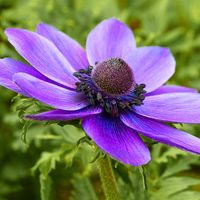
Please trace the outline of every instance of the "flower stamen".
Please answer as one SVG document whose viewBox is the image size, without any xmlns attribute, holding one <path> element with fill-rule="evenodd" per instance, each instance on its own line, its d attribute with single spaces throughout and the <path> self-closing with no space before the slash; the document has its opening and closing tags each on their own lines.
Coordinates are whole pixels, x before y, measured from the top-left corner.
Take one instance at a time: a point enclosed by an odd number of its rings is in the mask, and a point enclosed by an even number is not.
<svg viewBox="0 0 200 200">
<path fill-rule="evenodd" d="M 104 108 L 105 111 L 113 116 L 118 116 L 121 111 L 125 109 L 130 109 L 134 106 L 138 106 L 142 105 L 145 98 L 144 94 L 147 92 L 143 89 L 145 88 L 145 84 L 141 84 L 139 85 L 135 84 L 133 89 L 127 93 L 123 94 L 115 95 L 110 95 L 103 91 L 99 89 L 92 76 L 92 70 L 93 68 L 94 67 L 90 66 L 86 69 L 81 69 L 77 72 L 74 73 L 74 76 L 80 81 L 75 83 L 77 87 L 76 90 L 77 92 L 81 92 L 85 94 L 88 100 L 91 105 L 98 105 Z"/>
</svg>

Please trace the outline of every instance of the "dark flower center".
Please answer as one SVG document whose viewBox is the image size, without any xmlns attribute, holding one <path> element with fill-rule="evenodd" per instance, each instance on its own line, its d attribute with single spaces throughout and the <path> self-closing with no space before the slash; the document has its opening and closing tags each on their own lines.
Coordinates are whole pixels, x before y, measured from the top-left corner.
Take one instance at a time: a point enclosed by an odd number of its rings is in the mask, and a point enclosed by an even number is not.
<svg viewBox="0 0 200 200">
<path fill-rule="evenodd" d="M 119 58 L 112 58 L 110 59 L 105 61 L 101 63 L 97 63 L 97 64 L 94 70 L 93 69 L 92 77 L 98 88 L 108 95 L 118 95 L 127 93 L 135 84 L 133 75 L 132 71 L 126 62 Z"/>
<path fill-rule="evenodd" d="M 122 59 L 118 58 L 112 58 L 101 63 L 97 63 L 94 70 L 92 66 L 90 66 L 86 69 L 81 69 L 77 72 L 74 73 L 74 76 L 78 78 L 80 82 L 76 82 L 77 89 L 76 87 L 77 92 L 81 92 L 85 94 L 89 101 L 91 105 L 97 105 L 103 107 L 105 111 L 113 116 L 118 116 L 121 111 L 125 109 L 130 109 L 134 106 L 138 106 L 142 105 L 144 100 L 146 91 L 144 90 L 145 86 L 144 84 L 137 85 L 135 82 L 132 70 Z"/>
</svg>

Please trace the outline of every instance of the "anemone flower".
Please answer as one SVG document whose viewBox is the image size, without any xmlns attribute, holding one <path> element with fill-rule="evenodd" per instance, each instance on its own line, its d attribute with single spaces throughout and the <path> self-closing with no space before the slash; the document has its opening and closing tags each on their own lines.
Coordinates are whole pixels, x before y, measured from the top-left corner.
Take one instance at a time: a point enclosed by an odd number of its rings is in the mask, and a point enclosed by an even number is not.
<svg viewBox="0 0 200 200">
<path fill-rule="evenodd" d="M 50 106 L 55 109 L 26 117 L 36 120 L 68 120 L 81 119 L 83 128 L 88 136 L 105 152 L 117 160 L 123 163 L 135 166 L 143 165 L 150 161 L 150 153 L 147 147 L 140 137 L 141 134 L 156 141 L 194 153 L 200 154 L 200 139 L 189 134 L 166 125 L 165 122 L 180 123 L 200 123 L 200 96 L 194 89 L 177 86 L 162 86 L 173 74 L 175 70 L 175 61 L 169 49 L 156 46 L 144 47 L 136 48 L 134 37 L 132 31 L 124 24 L 116 19 L 112 18 L 103 21 L 99 24 L 88 34 L 85 51 L 80 44 L 63 33 L 46 24 L 38 24 L 36 32 L 15 28 L 8 28 L 5 32 L 9 41 L 19 53 L 30 65 L 8 58 L 0 59 L 0 83 L 1 85 L 25 96 L 36 99 Z"/>
</svg>

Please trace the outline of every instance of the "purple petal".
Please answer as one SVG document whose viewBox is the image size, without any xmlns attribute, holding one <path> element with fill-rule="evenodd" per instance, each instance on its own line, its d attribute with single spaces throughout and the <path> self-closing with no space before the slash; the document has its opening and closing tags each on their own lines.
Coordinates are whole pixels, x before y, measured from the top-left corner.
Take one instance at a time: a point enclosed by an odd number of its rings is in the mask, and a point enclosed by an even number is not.
<svg viewBox="0 0 200 200">
<path fill-rule="evenodd" d="M 157 89 L 152 92 L 146 94 L 147 96 L 151 96 L 156 95 L 168 93 L 179 93 L 179 92 L 181 93 L 186 92 L 197 93 L 198 91 L 196 89 L 179 86 L 171 85 L 164 85 L 166 86 L 161 86 L 161 87 Z"/>
<path fill-rule="evenodd" d="M 35 69 L 28 65 L 19 61 L 9 58 L 3 58 L 5 59 L 0 59 L 0 85 L 1 85 L 9 89 L 21 94 L 25 96 L 29 96 L 28 94 L 16 85 L 13 81 L 13 75 L 16 73 L 23 72 L 31 75 L 42 80 L 56 84 L 58 83 L 56 83 L 44 76 L 37 71 Z"/>
<path fill-rule="evenodd" d="M 140 165 L 144 165 L 150 161 L 150 154 L 148 149 L 137 133 L 122 123 L 119 118 L 114 118 L 107 115 L 102 114 L 88 117 L 83 120 L 83 127 L 88 136 L 92 138 L 97 145 L 103 150 L 114 158 L 122 162 L 123 163 L 136 166 Z"/>
<path fill-rule="evenodd" d="M 53 110 L 37 114 L 33 115 L 27 115 L 26 118 L 43 121 L 56 120 L 63 121 L 67 121 L 76 119 L 80 119 L 84 117 L 86 117 L 92 115 L 98 114 L 102 112 L 102 109 L 99 107 L 86 107 L 88 108 L 79 109 L 81 110 L 71 111 L 57 110 Z"/>
<path fill-rule="evenodd" d="M 172 55 L 169 50 L 170 49 L 158 47 L 140 47 L 142 48 L 137 48 L 137 49 L 127 56 L 127 63 L 132 67 L 135 79 L 138 84 L 145 83 L 147 92 L 150 92 L 158 88 L 166 82 L 173 74 L 175 70 L 175 61 Z"/>
<path fill-rule="evenodd" d="M 87 100 L 85 98 L 82 94 L 74 92 L 47 82 L 41 80 L 37 78 L 27 74 L 23 73 L 18 73 L 14 75 L 14 81 L 20 88 L 26 92 L 31 96 L 36 99 L 44 103 L 54 107 L 58 109 L 67 110 L 77 110 L 87 106 L 88 104 Z"/>
<path fill-rule="evenodd" d="M 33 69 L 27 65 L 22 63 L 18 61 L 16 61 L 10 58 L 3 58 L 5 59 L 0 59 L 0 85 L 1 85 L 9 89 L 21 94 L 25 96 L 29 96 L 29 95 L 15 84 L 12 79 L 14 74 L 20 72 L 24 72 L 30 74 L 32 74 L 34 71 L 34 69 Z"/>
<path fill-rule="evenodd" d="M 155 119 L 171 122 L 190 123 L 200 123 L 200 95 L 196 93 L 173 93 L 169 94 L 164 94 L 146 97 L 144 101 L 144 105 L 140 106 L 135 106 L 134 109 L 135 112 L 141 115 Z"/>
<path fill-rule="evenodd" d="M 74 70 L 62 54 L 56 47 L 54 44 L 44 37 L 39 35 L 39 34 L 31 32 L 26 30 L 10 28 L 6 30 L 6 34 L 10 42 L 23 57 L 35 68 L 44 75 L 53 80 L 59 83 L 67 86 L 71 88 L 75 88 L 75 83 L 76 79 L 73 75 Z"/>
<path fill-rule="evenodd" d="M 90 64 L 94 66 L 96 61 L 97 62 L 101 62 L 109 58 L 119 57 L 120 58 L 126 58 L 126 56 L 129 52 L 133 52 L 134 51 L 136 47 L 134 37 L 132 31 L 124 24 L 118 20 L 113 18 L 110 19 L 106 20 L 103 21 L 99 24 L 92 30 L 88 36 L 86 44 L 86 49 L 88 57 Z"/>
<path fill-rule="evenodd" d="M 45 37 L 54 43 L 55 45 L 62 53 L 74 69 L 77 71 L 82 68 L 82 69 L 87 67 L 89 64 L 87 60 L 87 56 L 85 51 L 78 42 L 77 42 L 62 32 L 49 25 L 45 24 L 39 24 L 37 27 L 37 33 Z"/>
<path fill-rule="evenodd" d="M 125 124 L 131 128 L 140 132 L 145 136 L 150 138 L 158 142 L 164 143 L 171 146 L 175 147 L 194 153 L 200 154 L 200 139 L 183 131 L 178 130 L 155 121 L 138 115 L 132 112 L 126 112 L 121 115 L 121 119 Z"/>
</svg>

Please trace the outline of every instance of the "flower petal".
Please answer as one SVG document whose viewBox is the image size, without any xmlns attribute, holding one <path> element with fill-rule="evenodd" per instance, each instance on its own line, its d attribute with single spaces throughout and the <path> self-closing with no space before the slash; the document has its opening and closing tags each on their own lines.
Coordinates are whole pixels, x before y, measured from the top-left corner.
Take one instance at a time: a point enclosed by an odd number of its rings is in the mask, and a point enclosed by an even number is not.
<svg viewBox="0 0 200 200">
<path fill-rule="evenodd" d="M 96 61 L 97 62 L 101 62 L 109 58 L 118 57 L 123 59 L 130 52 L 134 51 L 136 47 L 134 37 L 132 31 L 124 24 L 118 20 L 113 18 L 106 20 L 103 21 L 99 24 L 92 30 L 88 36 L 86 44 L 86 49 L 88 57 L 90 64 L 94 66 Z"/>
<path fill-rule="evenodd" d="M 58 84 L 44 76 L 36 70 L 30 66 L 26 64 L 19 61 L 15 60 L 11 58 L 2 58 L 4 59 L 0 59 L 0 85 L 1 85 L 9 89 L 21 94 L 25 96 L 29 96 L 28 94 L 16 85 L 13 81 L 13 75 L 16 73 L 23 72 L 31 75 L 45 81 L 59 85 L 60 84 Z"/>
<path fill-rule="evenodd" d="M 67 86 L 71 88 L 75 88 L 75 83 L 76 79 L 73 75 L 74 70 L 62 54 L 56 47 L 54 44 L 44 37 L 36 33 L 21 29 L 10 28 L 6 30 L 6 34 L 10 42 L 23 57 L 35 68 L 44 75 L 53 80 L 59 83 Z"/>
<path fill-rule="evenodd" d="M 150 138 L 158 142 L 164 143 L 171 146 L 175 147 L 194 153 L 200 154 L 200 139 L 183 131 L 178 130 L 160 123 L 154 120 L 149 119 L 138 115 L 132 112 L 126 112 L 121 115 L 121 119 L 125 124 L 131 128 L 140 132 L 145 136 Z"/>
<path fill-rule="evenodd" d="M 134 107 L 134 111 L 139 114 L 148 117 L 155 119 L 171 122 L 190 123 L 200 123 L 200 94 L 194 93 L 172 93 L 170 94 L 164 94 L 146 97 L 144 101 L 144 105 Z"/>
<path fill-rule="evenodd" d="M 0 85 L 1 85 L 9 89 L 21 94 L 25 96 L 29 96 L 29 94 L 28 94 L 15 84 L 12 79 L 14 74 L 18 72 L 24 72 L 30 74 L 32 74 L 34 70 L 35 69 L 31 69 L 29 66 L 18 61 L 16 61 L 10 58 L 3 58 L 5 59 L 0 59 Z"/>
<path fill-rule="evenodd" d="M 197 93 L 198 91 L 196 89 L 179 86 L 171 85 L 164 85 L 157 89 L 152 92 L 146 94 L 147 96 L 151 96 L 156 95 L 168 93 L 177 93 L 182 92 L 180 93 L 186 92 Z"/>
<path fill-rule="evenodd" d="M 84 98 L 86 97 L 81 94 L 77 93 L 55 85 L 41 80 L 25 73 L 16 73 L 13 78 L 15 83 L 23 90 L 29 94 L 29 95 L 38 100 L 44 103 L 59 109 L 66 110 L 77 110 L 87 106 L 88 104 L 87 100 Z"/>
<path fill-rule="evenodd" d="M 169 50 L 170 49 L 158 47 L 140 47 L 142 48 L 138 48 L 128 55 L 126 60 L 128 64 L 132 67 L 135 79 L 138 84 L 142 83 L 146 84 L 146 88 L 145 88 L 147 92 L 150 92 L 158 88 L 166 82 L 173 74 L 175 70 L 175 61 L 172 55 Z"/>
<path fill-rule="evenodd" d="M 80 119 L 84 117 L 86 117 L 92 115 L 98 114 L 102 112 L 102 108 L 98 107 L 87 107 L 82 109 L 74 111 L 57 110 L 53 110 L 37 114 L 32 115 L 28 115 L 25 117 L 31 119 L 35 120 L 46 121 L 52 120 L 67 121 L 76 119 Z"/>
<path fill-rule="evenodd" d="M 89 64 L 87 60 L 87 56 L 85 51 L 78 42 L 77 42 L 62 32 L 49 25 L 45 24 L 39 24 L 37 27 L 37 33 L 45 37 L 54 43 L 55 45 L 62 53 L 74 69 L 77 71 L 80 69 L 86 68 Z"/>
<path fill-rule="evenodd" d="M 101 115 L 96 115 L 88 117 L 83 120 L 83 128 L 89 137 L 91 137 L 98 146 L 103 150 L 114 158 L 122 162 L 123 163 L 136 166 L 145 164 L 149 162 L 150 158 L 150 154 L 148 149 L 137 133 L 122 123 L 119 118 L 113 118 L 109 116 L 104 114 L 99 114 Z"/>
</svg>

